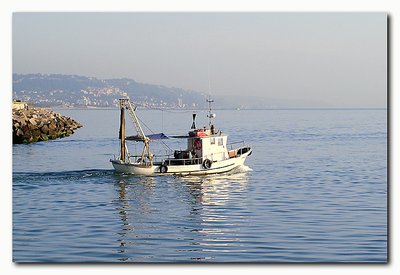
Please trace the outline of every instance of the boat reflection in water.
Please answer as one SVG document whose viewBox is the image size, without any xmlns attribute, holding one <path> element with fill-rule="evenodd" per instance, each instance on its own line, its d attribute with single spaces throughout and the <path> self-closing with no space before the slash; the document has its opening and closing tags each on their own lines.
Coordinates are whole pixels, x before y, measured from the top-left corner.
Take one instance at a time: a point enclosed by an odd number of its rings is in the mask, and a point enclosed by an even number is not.
<svg viewBox="0 0 400 275">
<path fill-rule="evenodd" d="M 241 167 L 233 171 L 223 174 L 210 175 L 202 177 L 194 176 L 190 176 L 178 178 L 177 177 L 177 181 L 184 182 L 187 187 L 192 190 L 196 190 L 197 191 L 191 194 L 197 199 L 196 203 L 197 202 L 203 205 L 225 205 L 229 198 L 231 193 L 240 193 L 244 192 L 247 185 L 248 180 L 248 176 L 247 172 L 252 170 L 246 166 L 241 166 Z"/>
<path fill-rule="evenodd" d="M 217 256 L 221 253 L 233 252 L 237 253 L 245 251 L 240 247 L 239 224 L 246 220 L 246 205 L 249 201 L 246 195 L 250 168 L 244 166 L 228 174 L 186 177 L 153 177 L 119 176 L 115 185 L 119 197 L 114 201 L 120 222 L 117 241 L 118 245 L 117 252 L 121 254 L 120 261 L 148 262 L 205 261 L 221 261 Z"/>
</svg>

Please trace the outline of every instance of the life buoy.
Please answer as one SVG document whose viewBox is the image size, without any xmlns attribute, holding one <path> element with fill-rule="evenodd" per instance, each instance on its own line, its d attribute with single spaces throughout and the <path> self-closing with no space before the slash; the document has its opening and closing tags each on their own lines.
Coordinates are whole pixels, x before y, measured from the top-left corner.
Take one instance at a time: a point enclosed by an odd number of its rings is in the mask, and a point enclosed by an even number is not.
<svg viewBox="0 0 400 275">
<path fill-rule="evenodd" d="M 200 150 L 202 148 L 202 144 L 201 140 L 195 140 L 194 144 L 194 148 L 197 150 Z"/>
<path fill-rule="evenodd" d="M 208 135 L 207 134 L 205 130 L 201 129 L 197 129 L 194 131 L 196 136 L 200 137 L 204 137 Z"/>
<path fill-rule="evenodd" d="M 168 167 L 165 165 L 161 165 L 160 168 L 160 172 L 162 173 L 166 173 L 168 171 Z"/>
<path fill-rule="evenodd" d="M 197 133 L 198 138 L 199 137 L 203 137 L 207 136 L 207 133 L 203 131 L 201 131 Z"/>
<path fill-rule="evenodd" d="M 206 158 L 203 162 L 203 167 L 206 169 L 210 169 L 212 164 L 211 160 L 207 159 Z"/>
</svg>

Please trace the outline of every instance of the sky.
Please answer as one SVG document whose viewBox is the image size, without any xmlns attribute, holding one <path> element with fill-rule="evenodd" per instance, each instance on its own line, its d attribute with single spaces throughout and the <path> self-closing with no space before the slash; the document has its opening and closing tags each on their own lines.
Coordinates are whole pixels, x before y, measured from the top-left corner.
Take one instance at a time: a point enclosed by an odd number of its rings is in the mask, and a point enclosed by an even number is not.
<svg viewBox="0 0 400 275">
<path fill-rule="evenodd" d="M 144 83 L 157 84 L 226 96 L 259 96 L 276 99 L 314 102 L 315 106 L 385 108 L 387 100 L 387 13 L 219 13 L 156 13 L 49 13 L 14 13 L 12 29 L 13 73 L 50 73 L 73 74 L 105 78 L 129 77 Z"/>
</svg>

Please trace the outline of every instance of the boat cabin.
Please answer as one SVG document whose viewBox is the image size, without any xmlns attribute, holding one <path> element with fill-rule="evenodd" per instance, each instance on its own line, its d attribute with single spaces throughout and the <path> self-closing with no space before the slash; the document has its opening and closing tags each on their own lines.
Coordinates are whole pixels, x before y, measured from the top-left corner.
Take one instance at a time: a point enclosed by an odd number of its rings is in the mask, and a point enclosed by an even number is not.
<svg viewBox="0 0 400 275">
<path fill-rule="evenodd" d="M 176 150 L 174 153 L 174 157 L 175 161 L 170 159 L 168 164 L 173 164 L 177 165 L 182 164 L 186 165 L 189 164 L 201 164 L 207 159 L 213 162 L 226 160 L 230 157 L 228 153 L 227 146 L 227 136 L 220 131 L 215 133 L 213 128 L 210 129 L 197 129 L 190 131 L 187 140 L 187 150 Z"/>
<path fill-rule="evenodd" d="M 196 131 L 189 132 L 188 145 L 187 144 L 188 151 L 194 153 L 194 156 L 198 158 L 207 158 L 213 161 L 219 161 L 224 160 L 228 158 L 227 145 L 227 136 L 220 132 L 217 134 L 211 134 L 211 130 L 194 130 Z"/>
</svg>

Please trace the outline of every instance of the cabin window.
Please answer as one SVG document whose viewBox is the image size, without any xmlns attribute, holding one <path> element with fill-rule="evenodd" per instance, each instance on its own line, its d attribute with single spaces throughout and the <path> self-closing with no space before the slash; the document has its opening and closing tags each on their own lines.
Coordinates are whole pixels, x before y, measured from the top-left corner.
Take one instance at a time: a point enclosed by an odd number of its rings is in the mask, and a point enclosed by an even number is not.
<svg viewBox="0 0 400 275">
<path fill-rule="evenodd" d="M 224 139 L 220 138 L 218 140 L 218 145 L 221 146 L 223 145 L 223 140 Z"/>
<path fill-rule="evenodd" d="M 210 144 L 215 144 L 215 138 L 210 138 Z"/>
</svg>

